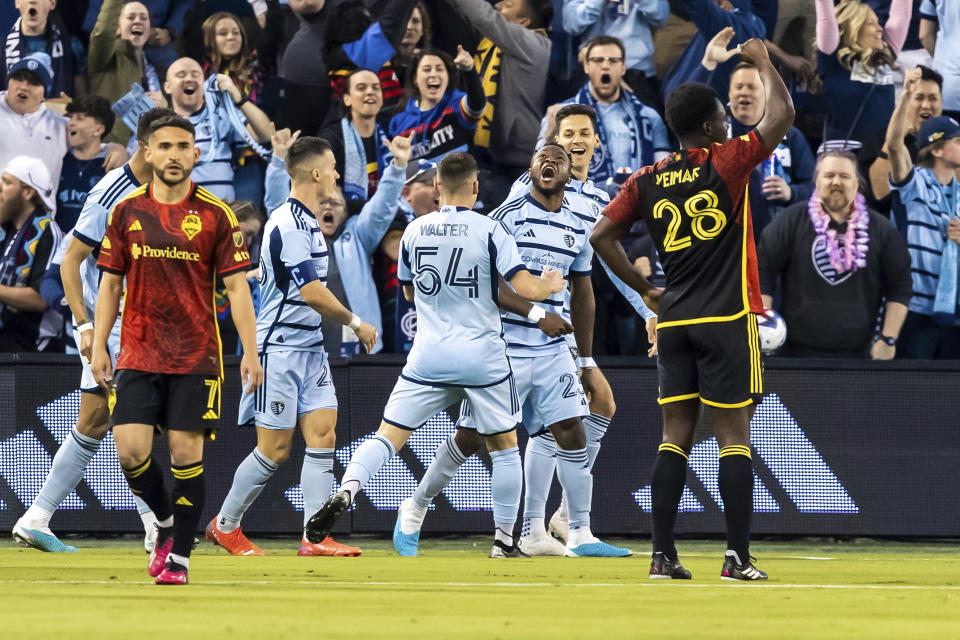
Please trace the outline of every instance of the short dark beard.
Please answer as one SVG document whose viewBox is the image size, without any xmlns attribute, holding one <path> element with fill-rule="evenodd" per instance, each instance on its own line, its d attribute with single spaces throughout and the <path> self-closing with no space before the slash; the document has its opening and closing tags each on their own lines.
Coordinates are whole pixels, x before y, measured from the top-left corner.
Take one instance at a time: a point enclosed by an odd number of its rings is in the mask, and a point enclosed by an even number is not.
<svg viewBox="0 0 960 640">
<path fill-rule="evenodd" d="M 178 185 L 189 178 L 190 172 L 184 169 L 183 172 L 183 177 L 179 180 L 173 181 L 169 180 L 164 177 L 164 170 L 155 170 L 154 175 L 156 179 L 162 182 L 169 187 L 173 187 Z"/>
<path fill-rule="evenodd" d="M 4 201 L 0 207 L 0 223 L 7 224 L 15 221 L 20 215 L 23 210 L 26 203 L 22 193 L 17 193 L 16 196 Z"/>
<path fill-rule="evenodd" d="M 829 212 L 840 214 L 848 213 L 852 202 L 851 200 L 847 200 L 845 194 L 839 194 L 827 193 L 822 197 L 823 207 Z"/>
</svg>

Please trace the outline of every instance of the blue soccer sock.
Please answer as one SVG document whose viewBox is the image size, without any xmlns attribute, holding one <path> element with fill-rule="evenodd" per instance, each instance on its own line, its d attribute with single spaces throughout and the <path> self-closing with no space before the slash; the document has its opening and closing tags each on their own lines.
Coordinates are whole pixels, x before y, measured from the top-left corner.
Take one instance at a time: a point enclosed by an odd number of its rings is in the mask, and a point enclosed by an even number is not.
<svg viewBox="0 0 960 640">
<path fill-rule="evenodd" d="M 546 504 L 556 465 L 557 445 L 551 433 L 546 433 L 528 439 L 525 451 L 524 470 L 524 479 L 525 491 L 522 536 L 545 536 L 546 532 L 544 524 Z"/>
<path fill-rule="evenodd" d="M 344 474 L 340 487 L 350 492 L 351 502 L 371 479 L 389 460 L 396 452 L 392 443 L 386 438 L 379 436 L 373 436 L 362 443 L 353 455 Z"/>
<path fill-rule="evenodd" d="M 306 448 L 301 474 L 301 486 L 304 502 L 304 528 L 311 516 L 317 512 L 330 497 L 334 478 L 334 448 Z"/>
<path fill-rule="evenodd" d="M 557 474 L 561 485 L 568 497 L 570 534 L 572 539 L 581 539 L 583 534 L 589 537 L 590 525 L 590 515 L 592 496 L 593 479 L 590 471 L 587 452 L 586 448 L 568 450 L 558 449 L 557 456 Z"/>
<path fill-rule="evenodd" d="M 509 449 L 490 452 L 492 467 L 491 489 L 493 505 L 493 513 L 495 525 L 495 537 L 508 544 L 513 544 L 513 532 L 516 522 L 522 488 L 522 467 L 518 446 Z"/>
<path fill-rule="evenodd" d="M 462 465 L 466 462 L 466 458 L 457 446 L 454 432 L 437 447 L 434 460 L 430 464 L 412 497 L 415 504 L 422 508 L 428 508 L 434 499 L 449 483 Z"/>
<path fill-rule="evenodd" d="M 100 441 L 83 435 L 74 426 L 68 434 L 55 455 L 50 471 L 33 503 L 23 517 L 37 528 L 47 528 L 52 515 L 63 501 L 77 486 L 82 479 L 87 467 L 99 448 Z"/>
<path fill-rule="evenodd" d="M 217 517 L 217 528 L 224 533 L 230 533 L 238 527 L 245 512 L 257 497 L 279 466 L 255 448 L 238 466 L 234 476 L 233 482 Z"/>
</svg>

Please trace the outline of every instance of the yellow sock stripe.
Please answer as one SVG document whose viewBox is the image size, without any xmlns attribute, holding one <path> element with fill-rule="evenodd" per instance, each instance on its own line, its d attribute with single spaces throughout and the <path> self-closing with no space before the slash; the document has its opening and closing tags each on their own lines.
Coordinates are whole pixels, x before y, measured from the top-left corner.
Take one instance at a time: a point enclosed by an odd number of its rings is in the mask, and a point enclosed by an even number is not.
<svg viewBox="0 0 960 640">
<path fill-rule="evenodd" d="M 668 451 L 682 456 L 686 459 L 689 459 L 689 454 L 685 450 L 678 446 L 671 443 L 663 443 L 658 446 L 658 451 Z"/>
<path fill-rule="evenodd" d="M 122 469 L 125 476 L 130 479 L 135 479 L 141 475 L 149 468 L 153 458 L 148 458 L 143 464 L 130 470 Z"/>
<path fill-rule="evenodd" d="M 747 446 L 741 445 L 734 445 L 721 448 L 719 452 L 719 457 L 722 458 L 726 456 L 737 455 L 741 455 L 745 456 L 749 459 L 752 459 L 751 449 Z"/>
<path fill-rule="evenodd" d="M 204 470 L 203 465 L 202 464 L 191 467 L 185 468 L 173 468 L 172 473 L 176 479 L 190 479 L 198 476 L 202 474 Z"/>
</svg>

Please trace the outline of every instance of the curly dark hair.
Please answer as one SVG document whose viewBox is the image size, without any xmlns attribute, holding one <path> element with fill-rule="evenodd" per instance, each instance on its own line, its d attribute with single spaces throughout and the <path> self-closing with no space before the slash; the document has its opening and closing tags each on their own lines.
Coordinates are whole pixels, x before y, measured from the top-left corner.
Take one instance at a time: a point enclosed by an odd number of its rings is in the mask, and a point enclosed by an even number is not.
<svg viewBox="0 0 960 640">
<path fill-rule="evenodd" d="M 686 83 L 673 90 L 667 101 L 665 109 L 667 124 L 678 137 L 701 129 L 704 122 L 708 121 L 715 113 L 718 98 L 714 89 L 709 85 L 702 83 Z"/>
</svg>

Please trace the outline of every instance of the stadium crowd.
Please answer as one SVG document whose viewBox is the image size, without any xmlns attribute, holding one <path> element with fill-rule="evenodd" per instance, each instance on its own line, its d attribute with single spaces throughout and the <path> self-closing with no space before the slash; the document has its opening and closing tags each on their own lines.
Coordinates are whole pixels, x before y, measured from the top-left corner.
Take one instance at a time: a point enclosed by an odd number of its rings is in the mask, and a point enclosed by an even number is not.
<svg viewBox="0 0 960 640">
<path fill-rule="evenodd" d="M 672 88 L 692 80 L 710 84 L 727 105 L 730 136 L 744 136 L 764 116 L 764 91 L 756 66 L 736 60 L 736 45 L 755 37 L 764 39 L 797 105 L 796 123 L 770 157 L 752 172 L 749 193 L 765 307 L 777 309 L 789 327 L 781 355 L 802 357 L 959 358 L 958 277 L 960 262 L 960 59 L 960 3 L 944 0 L 560 0 L 122 0 L 17 0 L 0 8 L 4 42 L 0 70 L 0 352 L 77 352 L 59 268 L 88 191 L 111 169 L 122 166 L 136 151 L 137 117 L 153 107 L 168 107 L 194 124 L 201 156 L 191 178 L 234 208 L 256 268 L 263 225 L 290 194 L 285 155 L 298 136 L 321 135 L 333 145 L 339 188 L 317 213 L 325 240 L 331 247 L 328 288 L 379 331 L 374 352 L 402 353 L 411 349 L 417 309 L 398 292 L 397 262 L 402 229 L 437 206 L 436 161 L 454 151 L 469 151 L 480 163 L 479 211 L 488 212 L 506 201 L 537 147 L 556 137 L 555 114 L 565 104 L 592 106 L 598 139 L 588 177 L 613 197 L 630 174 L 679 150 L 665 123 L 663 105 Z M 595 355 L 647 353 L 649 328 L 602 268 L 591 271 L 596 299 Z M 641 220 L 621 243 L 629 259 L 655 281 L 663 276 L 657 252 Z M 324 318 L 324 341 L 330 354 L 348 356 L 363 351 L 356 336 Z M 223 286 L 216 301 L 225 352 L 240 349 Z M 411 139 L 411 157 L 404 170 L 391 161 L 391 141 L 400 136 Z M 256 305 L 258 268 L 247 274 Z"/>
</svg>

